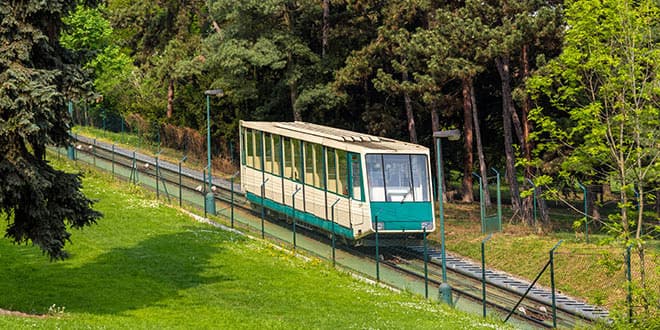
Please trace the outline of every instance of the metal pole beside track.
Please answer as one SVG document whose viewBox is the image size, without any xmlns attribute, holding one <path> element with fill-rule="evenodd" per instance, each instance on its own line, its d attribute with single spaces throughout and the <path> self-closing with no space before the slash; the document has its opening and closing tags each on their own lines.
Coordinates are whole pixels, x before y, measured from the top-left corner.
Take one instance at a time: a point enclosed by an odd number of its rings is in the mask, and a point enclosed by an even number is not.
<svg viewBox="0 0 660 330">
<path fill-rule="evenodd" d="M 295 191 L 292 195 L 292 208 L 293 228 L 293 240 L 294 252 L 296 249 L 296 216 L 295 211 L 296 213 L 295 202 L 295 196 L 298 192 L 302 190 L 302 188 L 297 186 Z"/>
<path fill-rule="evenodd" d="M 626 249 L 626 254 L 625 258 L 626 266 L 627 291 L 627 295 L 626 299 L 628 307 L 628 323 L 632 323 L 633 314 L 632 303 L 632 293 L 631 270 L 631 251 L 632 243 Z"/>
<path fill-rule="evenodd" d="M 332 205 L 331 207 L 332 215 L 332 253 L 333 267 L 337 266 L 336 265 L 336 253 L 335 251 L 336 247 L 336 243 L 335 222 L 335 218 L 334 213 L 335 215 L 334 208 L 335 206 L 341 199 L 338 198 Z"/>
<path fill-rule="evenodd" d="M 489 234 L 481 243 L 481 252 L 482 284 L 482 314 L 485 319 L 486 316 L 486 288 L 485 267 L 485 244 L 492 236 L 492 234 Z"/>
<path fill-rule="evenodd" d="M 554 267 L 554 252 L 559 246 L 563 241 L 564 240 L 560 240 L 550 251 L 549 253 L 550 263 L 550 277 L 551 283 L 552 305 L 553 327 L 554 328 L 558 327 L 557 326 L 556 319 L 556 301 L 555 290 Z"/>
<path fill-rule="evenodd" d="M 240 174 L 240 171 L 237 171 L 230 179 L 231 188 L 230 207 L 230 218 L 231 228 L 234 228 L 234 180 L 236 176 Z"/>
<path fill-rule="evenodd" d="M 156 167 L 156 171 L 155 175 L 156 181 L 157 199 L 158 201 L 159 199 L 159 159 L 158 159 L 160 151 L 155 157 Z"/>
<path fill-rule="evenodd" d="M 115 172 L 115 144 L 112 144 L 112 156 L 111 160 L 112 166 L 112 177 L 114 180 Z"/>
<path fill-rule="evenodd" d="M 187 158 L 187 156 L 183 156 L 183 158 L 179 161 L 178 165 L 179 183 L 179 205 L 181 208 L 182 204 L 182 162 L 185 162 Z"/>
<path fill-rule="evenodd" d="M 583 192 L 583 206 L 585 221 L 585 239 L 586 243 L 589 243 L 588 228 L 588 220 L 587 199 L 587 195 L 588 193 L 586 187 L 583 185 L 578 181 L 577 183 Z"/>
<path fill-rule="evenodd" d="M 424 257 L 424 269 L 425 289 L 425 299 L 428 299 L 428 260 L 427 247 L 426 226 L 423 226 L 423 237 Z"/>
<path fill-rule="evenodd" d="M 265 192 L 265 184 L 268 182 L 269 178 L 266 178 L 261 185 L 261 236 L 263 240 L 265 237 L 265 224 L 264 226 L 265 220 L 265 210 L 264 206 Z"/>
<path fill-rule="evenodd" d="M 375 219 L 375 237 L 376 265 L 376 273 L 377 281 L 380 281 L 379 262 L 379 238 L 378 221 L 378 217 L 376 214 Z"/>
</svg>

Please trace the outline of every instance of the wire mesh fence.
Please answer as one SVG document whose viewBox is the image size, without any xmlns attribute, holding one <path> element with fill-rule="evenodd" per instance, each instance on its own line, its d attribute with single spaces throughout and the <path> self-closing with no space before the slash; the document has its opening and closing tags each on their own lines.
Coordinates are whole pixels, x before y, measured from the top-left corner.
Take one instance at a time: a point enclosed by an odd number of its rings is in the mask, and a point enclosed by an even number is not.
<svg viewBox="0 0 660 330">
<path fill-rule="evenodd" d="M 192 128 L 178 126 L 159 120 L 150 119 L 135 113 L 123 114 L 96 106 L 92 106 L 82 103 L 72 103 L 71 112 L 75 132 L 79 134 L 87 134 L 125 147 L 134 149 L 149 155 L 159 155 L 163 158 L 175 161 L 186 157 L 187 165 L 192 168 L 201 169 L 207 167 L 207 153 L 210 149 L 212 156 L 212 166 L 215 173 L 234 173 L 236 169 L 235 161 L 237 152 L 236 142 L 226 137 L 232 134 L 223 134 L 219 136 L 212 135 L 210 147 L 208 147 L 206 133 Z"/>
</svg>

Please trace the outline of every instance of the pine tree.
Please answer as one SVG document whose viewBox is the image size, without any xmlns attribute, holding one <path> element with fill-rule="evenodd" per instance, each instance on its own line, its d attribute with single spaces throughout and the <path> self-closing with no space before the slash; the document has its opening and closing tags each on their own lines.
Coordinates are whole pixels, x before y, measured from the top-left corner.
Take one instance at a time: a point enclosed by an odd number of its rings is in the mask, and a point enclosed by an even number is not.
<svg viewBox="0 0 660 330">
<path fill-rule="evenodd" d="M 59 37 L 63 16 L 73 9 L 75 1 L 29 1 L 0 2 L 0 42 L 4 50 L 0 53 L 0 148 L 0 215 L 8 220 L 6 237 L 17 243 L 33 242 L 53 259 L 63 259 L 66 255 L 63 248 L 70 235 L 66 227 L 79 228 L 93 223 L 102 215 L 92 209 L 92 202 L 81 193 L 81 175 L 66 173 L 52 168 L 45 159 L 46 144 L 65 146 L 69 141 L 68 128 L 70 121 L 66 113 L 65 100 L 78 93 L 83 83 L 82 74 L 71 61 L 72 56 L 59 45 Z"/>
</svg>

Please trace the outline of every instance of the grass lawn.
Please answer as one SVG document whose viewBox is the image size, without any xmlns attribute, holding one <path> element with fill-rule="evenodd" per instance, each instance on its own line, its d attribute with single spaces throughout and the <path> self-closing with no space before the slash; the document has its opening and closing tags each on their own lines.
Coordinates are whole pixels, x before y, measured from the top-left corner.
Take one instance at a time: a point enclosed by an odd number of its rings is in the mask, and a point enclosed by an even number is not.
<svg viewBox="0 0 660 330">
<path fill-rule="evenodd" d="M 98 224 L 80 231 L 73 231 L 72 242 L 65 247 L 72 257 L 62 262 L 50 262 L 37 248 L 30 245 L 14 246 L 6 239 L 0 240 L 0 309 L 45 315 L 40 317 L 0 315 L 0 328 L 97 328 L 130 329 L 138 328 L 287 329 L 319 328 L 324 329 L 371 328 L 388 329 L 461 329 L 506 327 L 498 323 L 483 320 L 478 315 L 468 315 L 406 293 L 398 294 L 383 288 L 358 281 L 348 274 L 334 270 L 329 264 L 313 259 L 307 261 L 266 244 L 196 222 L 182 212 L 159 204 L 136 188 L 125 188 L 101 174 L 87 173 L 84 183 L 85 194 L 98 201 L 95 207 L 106 215 Z M 7 222 L 1 221 L 0 230 L 4 230 Z M 58 167 L 73 169 L 59 162 Z"/>
</svg>

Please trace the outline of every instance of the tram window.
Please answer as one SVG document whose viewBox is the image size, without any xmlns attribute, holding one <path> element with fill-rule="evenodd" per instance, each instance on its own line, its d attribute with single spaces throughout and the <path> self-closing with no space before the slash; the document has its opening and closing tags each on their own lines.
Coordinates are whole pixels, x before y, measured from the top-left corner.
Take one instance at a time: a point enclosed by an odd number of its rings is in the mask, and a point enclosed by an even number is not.
<svg viewBox="0 0 660 330">
<path fill-rule="evenodd" d="M 292 178 L 293 168 L 293 159 L 291 141 L 288 137 L 283 137 L 282 140 L 284 152 L 283 151 L 284 171 L 284 177 L 291 178 Z"/>
<path fill-rule="evenodd" d="M 246 129 L 243 127 L 241 127 L 240 132 L 240 137 L 241 145 L 240 143 L 241 150 L 240 154 L 241 160 L 241 165 L 246 165 Z"/>
<path fill-rule="evenodd" d="M 410 160 L 410 155 L 406 154 L 387 154 L 382 156 L 383 158 L 384 173 L 386 192 L 385 197 L 388 202 L 414 201 L 413 191 L 412 176 Z"/>
<path fill-rule="evenodd" d="M 327 178 L 327 187 L 328 191 L 336 193 L 338 192 L 337 187 L 337 171 L 336 160 L 335 149 L 331 148 L 326 148 Z"/>
<path fill-rule="evenodd" d="M 246 161 L 248 166 L 254 166 L 254 147 L 253 132 L 251 129 L 247 129 L 246 132 L 245 146 L 246 150 L 246 156 L 247 154 Z"/>
<path fill-rule="evenodd" d="M 300 140 L 292 139 L 293 168 L 292 179 L 298 182 L 301 182 L 303 173 L 302 168 L 303 164 L 302 159 L 302 153 L 301 144 Z"/>
<path fill-rule="evenodd" d="M 383 162 L 382 155 L 378 154 L 374 154 L 370 155 L 366 155 L 367 179 L 368 183 L 370 200 L 377 202 L 382 202 L 386 201 L 385 190 L 385 185 L 383 167 Z"/>
<path fill-rule="evenodd" d="M 273 164 L 272 173 L 276 175 L 280 175 L 280 170 L 282 154 L 281 144 L 280 143 L 281 137 L 278 135 L 272 135 L 273 147 Z"/>
<path fill-rule="evenodd" d="M 272 173 L 273 171 L 273 155 L 272 138 L 271 134 L 267 133 L 264 133 L 264 142 L 265 160 L 264 164 L 265 164 L 264 172 Z"/>
<path fill-rule="evenodd" d="M 314 147 L 314 159 L 315 163 L 314 168 L 314 177 L 315 187 L 325 189 L 324 182 L 324 176 L 323 150 L 323 146 L 315 144 Z"/>
<path fill-rule="evenodd" d="M 262 168 L 262 150 L 263 146 L 262 139 L 263 132 L 255 131 L 254 130 L 255 142 L 255 149 L 254 166 L 256 169 L 261 170 Z"/>
<path fill-rule="evenodd" d="M 429 182 L 429 178 L 427 164 L 427 159 L 426 155 L 411 155 L 412 173 L 412 180 L 414 192 L 414 201 L 423 201 L 427 202 L 430 201 Z"/>
<path fill-rule="evenodd" d="M 304 142 L 305 166 L 305 183 L 311 185 L 315 185 L 314 178 L 315 178 L 314 173 L 314 144 L 306 142 Z"/>
<path fill-rule="evenodd" d="M 346 151 L 340 150 L 336 150 L 337 160 L 338 179 L 337 182 L 337 193 L 342 194 L 340 195 L 348 196 L 348 160 Z"/>
<path fill-rule="evenodd" d="M 352 195 L 353 199 L 359 200 L 363 200 L 362 183 L 361 167 L 360 156 L 357 154 L 351 154 L 351 158 L 352 190 Z"/>
</svg>

